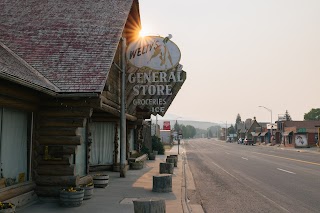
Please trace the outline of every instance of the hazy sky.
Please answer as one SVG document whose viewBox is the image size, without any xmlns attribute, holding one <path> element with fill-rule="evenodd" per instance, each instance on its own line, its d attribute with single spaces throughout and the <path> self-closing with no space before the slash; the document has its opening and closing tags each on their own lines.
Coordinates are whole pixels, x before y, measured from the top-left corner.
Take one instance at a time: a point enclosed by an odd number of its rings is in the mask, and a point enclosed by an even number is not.
<svg viewBox="0 0 320 213">
<path fill-rule="evenodd" d="M 303 120 L 303 116 L 312 108 L 320 108 L 320 0 L 199 0 L 195 1 L 187 0 L 139 0 L 142 26 L 145 31 L 162 36 L 173 35 L 172 41 L 178 45 L 182 54 L 181 63 L 188 76 L 186 81 L 167 112 L 167 115 L 205 121 L 217 122 L 226 121 L 234 123 L 238 112 L 243 120 L 256 116 L 257 120 L 263 122 L 270 122 L 270 112 L 257 106 L 261 105 L 271 109 L 273 116 L 273 121 L 287 110 L 294 120 Z"/>
</svg>

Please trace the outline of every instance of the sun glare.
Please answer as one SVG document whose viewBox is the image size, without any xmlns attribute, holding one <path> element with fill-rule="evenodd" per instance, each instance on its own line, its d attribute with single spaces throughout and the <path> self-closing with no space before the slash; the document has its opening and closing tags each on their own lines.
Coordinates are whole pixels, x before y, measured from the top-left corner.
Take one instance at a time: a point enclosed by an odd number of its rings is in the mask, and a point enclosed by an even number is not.
<svg viewBox="0 0 320 213">
<path fill-rule="evenodd" d="M 141 29 L 139 33 L 140 38 L 141 37 L 144 37 L 148 35 L 148 32 L 143 29 Z"/>
</svg>

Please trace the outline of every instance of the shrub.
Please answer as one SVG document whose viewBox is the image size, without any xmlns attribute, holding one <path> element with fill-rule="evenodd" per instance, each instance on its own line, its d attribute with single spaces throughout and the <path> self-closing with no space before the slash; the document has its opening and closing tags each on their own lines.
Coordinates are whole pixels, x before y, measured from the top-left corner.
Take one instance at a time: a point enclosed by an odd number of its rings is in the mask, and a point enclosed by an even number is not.
<svg viewBox="0 0 320 213">
<path fill-rule="evenodd" d="M 164 148 L 164 147 L 159 137 L 158 137 L 154 135 L 153 137 L 152 135 L 152 150 L 157 151 L 159 152 L 157 153 L 163 155 L 165 151 Z"/>
<path fill-rule="evenodd" d="M 149 156 L 150 152 L 150 151 L 144 144 L 141 149 L 141 153 L 144 154 L 148 154 Z"/>
</svg>

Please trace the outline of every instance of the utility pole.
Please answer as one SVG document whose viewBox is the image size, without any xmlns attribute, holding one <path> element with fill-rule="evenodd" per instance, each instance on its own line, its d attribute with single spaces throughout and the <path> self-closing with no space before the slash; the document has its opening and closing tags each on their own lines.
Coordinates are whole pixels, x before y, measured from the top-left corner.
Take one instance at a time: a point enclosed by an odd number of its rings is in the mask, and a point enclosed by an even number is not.
<svg viewBox="0 0 320 213">
<path fill-rule="evenodd" d="M 125 105 L 126 105 L 125 100 L 125 92 L 126 86 L 125 88 L 126 80 L 126 53 L 126 38 L 123 37 L 121 38 L 122 42 L 122 46 L 121 55 L 122 55 L 121 59 L 122 63 L 121 70 L 121 103 L 120 124 L 120 173 L 120 177 L 125 177 L 126 175 L 126 168 L 125 170 L 126 164 L 126 124 Z"/>
</svg>

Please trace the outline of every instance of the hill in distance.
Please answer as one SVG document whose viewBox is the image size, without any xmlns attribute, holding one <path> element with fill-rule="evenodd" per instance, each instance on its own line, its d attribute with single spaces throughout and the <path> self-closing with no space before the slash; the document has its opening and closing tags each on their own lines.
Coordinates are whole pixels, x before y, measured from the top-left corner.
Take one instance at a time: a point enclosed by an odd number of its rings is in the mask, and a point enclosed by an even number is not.
<svg viewBox="0 0 320 213">
<path fill-rule="evenodd" d="M 182 124 L 186 126 L 189 125 L 190 125 L 196 128 L 206 130 L 210 127 L 213 126 L 219 125 L 219 124 L 211 122 L 201 121 L 195 121 L 181 120 L 177 120 L 178 124 Z M 163 127 L 163 122 L 166 121 L 170 121 L 171 129 L 173 128 L 176 122 L 176 120 L 158 120 L 158 124 L 160 127 L 161 130 Z M 156 121 L 154 118 L 152 121 L 153 125 L 154 123 L 155 125 Z"/>
</svg>

